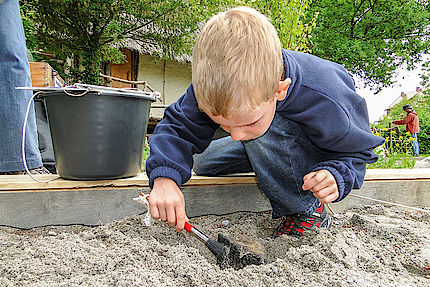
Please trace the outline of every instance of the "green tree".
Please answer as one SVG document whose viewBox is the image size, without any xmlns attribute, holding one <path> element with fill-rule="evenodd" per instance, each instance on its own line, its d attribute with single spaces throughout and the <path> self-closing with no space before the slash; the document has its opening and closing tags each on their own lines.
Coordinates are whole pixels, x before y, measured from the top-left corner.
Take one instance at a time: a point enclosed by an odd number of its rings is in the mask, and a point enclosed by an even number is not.
<svg viewBox="0 0 430 287">
<path fill-rule="evenodd" d="M 264 0 L 244 0 L 240 1 L 233 1 L 235 6 L 242 5 L 249 6 L 256 9 L 260 12 L 268 17 L 277 30 L 283 48 L 297 51 L 310 52 L 311 45 L 310 36 L 312 29 L 316 24 L 316 19 L 315 14 L 309 18 L 311 20 L 304 24 L 306 13 L 312 0 L 274 0 L 270 1 Z"/>
<path fill-rule="evenodd" d="M 47 48 L 63 58 L 69 57 L 73 59 L 72 68 L 76 80 L 92 84 L 98 84 L 101 64 L 108 61 L 121 61 L 124 57 L 117 47 L 120 42 L 132 39 L 143 45 L 156 48 L 161 58 L 167 58 L 190 52 L 195 35 L 194 31 L 198 28 L 197 23 L 203 20 L 207 12 L 197 1 L 174 0 L 168 1 L 136 0 L 35 0 L 33 4 L 38 25 L 36 30 L 38 39 L 46 44 Z"/>
<path fill-rule="evenodd" d="M 422 55 L 429 51 L 430 44 L 429 37 L 430 17 L 429 0 L 314 0 L 308 12 L 308 22 L 317 12 L 319 15 L 316 26 L 312 32 L 312 39 L 313 43 L 312 50 L 313 54 L 342 64 L 349 70 L 363 78 L 367 84 L 379 89 L 392 83 L 395 70 L 405 64 L 410 70 L 422 59 Z"/>
<path fill-rule="evenodd" d="M 244 6 L 252 7 L 269 18 L 277 31 L 283 48 L 297 51 L 308 52 L 310 51 L 311 43 L 310 38 L 312 29 L 316 24 L 316 15 L 310 17 L 310 21 L 304 23 L 306 13 L 310 6 L 311 0 L 207 0 L 203 1 L 200 1 L 201 5 L 206 8 L 199 8 L 205 12 L 206 17 L 214 15 L 218 12 L 226 10 L 233 7 Z"/>
<path fill-rule="evenodd" d="M 24 18 L 31 16 L 32 21 L 27 30 L 27 39 L 37 39 L 38 47 L 45 47 L 63 59 L 73 59 L 69 68 L 72 80 L 95 84 L 99 83 L 99 71 L 103 62 L 121 62 L 125 57 L 118 49 L 119 44 L 130 39 L 148 47 L 156 47 L 156 56 L 166 59 L 185 54 L 190 54 L 197 34 L 196 31 L 208 17 L 231 7 L 243 5 L 255 8 L 270 18 L 278 32 L 282 43 L 285 48 L 301 51 L 309 51 L 310 42 L 309 36 L 316 19 L 306 24 L 303 23 L 303 18 L 311 0 L 276 0 L 272 1 L 254 0 L 179 0 L 163 1 L 141 0 L 40 0 L 30 1 L 20 0 L 26 4 L 26 12 Z"/>
<path fill-rule="evenodd" d="M 39 60 L 39 56 L 35 53 L 39 47 L 40 44 L 35 34 L 35 13 L 33 8 L 31 4 L 27 1 L 20 1 L 20 11 L 25 35 L 26 39 L 26 45 L 28 50 L 33 56 L 37 60 Z"/>
</svg>

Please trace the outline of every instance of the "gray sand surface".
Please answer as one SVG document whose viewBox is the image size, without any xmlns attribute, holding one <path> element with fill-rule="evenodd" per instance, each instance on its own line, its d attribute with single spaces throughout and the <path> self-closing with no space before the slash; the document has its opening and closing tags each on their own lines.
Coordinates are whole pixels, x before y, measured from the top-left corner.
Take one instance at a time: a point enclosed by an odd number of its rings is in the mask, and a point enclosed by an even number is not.
<svg viewBox="0 0 430 287">
<path fill-rule="evenodd" d="M 77 226 L 52 226 L 23 230 L 7 227 L 0 227 L 0 286 L 215 286 L 426 286 L 430 286 L 430 272 L 424 268 L 430 264 L 430 214 L 398 208 L 376 205 L 357 208 L 337 215 L 330 230 L 313 230 L 300 239 L 284 236 L 275 240 L 270 239 L 271 233 L 278 223 L 270 219 L 270 213 L 238 213 L 222 216 L 208 216 L 192 218 L 190 222 L 214 240 L 219 232 L 231 238 L 245 237 L 259 242 L 265 251 L 266 264 L 258 266 L 248 266 L 241 270 L 227 269 L 221 270 L 216 263 L 215 258 L 199 240 L 186 232 L 177 233 L 165 223 L 155 222 L 152 227 L 146 228 L 142 223 L 143 215 L 138 215 L 116 222 L 97 227 Z M 227 226 L 221 223 L 226 220 L 230 221 Z"/>
</svg>

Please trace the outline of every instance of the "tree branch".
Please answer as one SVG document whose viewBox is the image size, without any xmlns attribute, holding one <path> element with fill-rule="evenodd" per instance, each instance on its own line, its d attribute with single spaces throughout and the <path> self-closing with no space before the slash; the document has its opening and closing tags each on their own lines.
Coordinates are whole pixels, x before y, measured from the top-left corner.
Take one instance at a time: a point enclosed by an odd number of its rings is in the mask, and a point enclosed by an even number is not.
<svg viewBox="0 0 430 287">
<path fill-rule="evenodd" d="M 149 21 L 137 27 L 122 32 L 123 35 L 126 35 L 132 33 L 141 29 L 144 27 L 145 27 L 154 22 L 167 13 L 168 13 L 174 10 L 180 6 L 175 6 L 162 13 L 164 14 L 159 14 L 154 17 Z M 102 43 L 102 45 L 106 44 L 114 40 L 114 38 L 109 38 Z M 125 38 L 127 38 L 126 36 Z"/>
</svg>

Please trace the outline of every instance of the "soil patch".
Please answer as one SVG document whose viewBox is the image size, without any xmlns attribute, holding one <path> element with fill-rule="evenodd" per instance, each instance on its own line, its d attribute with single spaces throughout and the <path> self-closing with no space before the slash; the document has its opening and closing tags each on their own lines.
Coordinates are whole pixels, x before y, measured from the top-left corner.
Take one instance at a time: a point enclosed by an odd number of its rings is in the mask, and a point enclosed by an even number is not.
<svg viewBox="0 0 430 287">
<path fill-rule="evenodd" d="M 267 262 L 259 266 L 248 266 L 240 270 L 220 269 L 215 258 L 199 240 L 186 232 L 177 233 L 165 223 L 155 222 L 152 227 L 146 228 L 142 222 L 144 215 L 138 215 L 98 227 L 76 226 L 51 226 L 24 230 L 0 226 L 0 286 L 200 286 L 414 286 L 430 286 L 430 271 L 425 269 L 430 263 L 430 214 L 379 205 L 362 206 L 337 215 L 334 219 L 334 224 L 329 231 L 318 229 L 308 232 L 300 239 L 283 236 L 273 241 L 270 237 L 278 222 L 271 219 L 271 213 L 238 213 L 222 216 L 204 216 L 191 219 L 191 223 L 204 233 L 214 239 L 221 233 L 231 238 L 244 237 L 262 244 Z"/>
</svg>

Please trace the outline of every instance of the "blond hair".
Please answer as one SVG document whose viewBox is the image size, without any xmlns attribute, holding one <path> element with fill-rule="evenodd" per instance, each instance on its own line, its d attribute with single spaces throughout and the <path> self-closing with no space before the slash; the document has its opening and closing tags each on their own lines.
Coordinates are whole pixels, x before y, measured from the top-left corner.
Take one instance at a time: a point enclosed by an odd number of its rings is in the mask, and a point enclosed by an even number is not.
<svg viewBox="0 0 430 287">
<path fill-rule="evenodd" d="M 247 112 L 261 104 L 273 99 L 274 95 L 277 90 L 283 69 L 283 65 L 280 40 L 274 27 L 266 17 L 254 9 L 247 7 L 237 7 L 213 16 L 204 27 L 198 38 L 193 52 L 192 75 L 192 80 L 196 98 L 200 109 L 216 116 L 220 115 L 227 117 L 234 112 Z"/>
</svg>

